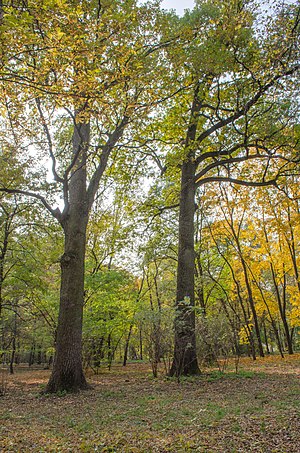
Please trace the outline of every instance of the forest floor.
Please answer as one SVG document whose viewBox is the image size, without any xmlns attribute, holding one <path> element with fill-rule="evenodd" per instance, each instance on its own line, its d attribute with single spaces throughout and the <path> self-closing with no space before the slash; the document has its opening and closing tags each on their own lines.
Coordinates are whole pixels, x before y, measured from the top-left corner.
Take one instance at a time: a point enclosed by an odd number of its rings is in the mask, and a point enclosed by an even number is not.
<svg viewBox="0 0 300 453">
<path fill-rule="evenodd" d="M 237 375 L 233 369 L 233 364 L 222 375 L 216 371 L 206 370 L 200 377 L 183 379 L 179 382 L 165 378 L 162 372 L 156 380 L 151 377 L 151 368 L 146 364 L 130 364 L 126 367 L 116 366 L 109 372 L 105 370 L 99 374 L 88 376 L 94 389 L 76 394 L 41 396 L 40 392 L 49 377 L 49 371 L 19 367 L 12 376 L 2 373 L 2 384 L 0 375 L 0 386 L 7 384 L 6 392 L 0 399 L 0 452 L 177 452 L 227 452 L 300 453 L 300 354 L 285 358 L 269 357 L 252 362 L 248 359 L 242 359 Z"/>
</svg>

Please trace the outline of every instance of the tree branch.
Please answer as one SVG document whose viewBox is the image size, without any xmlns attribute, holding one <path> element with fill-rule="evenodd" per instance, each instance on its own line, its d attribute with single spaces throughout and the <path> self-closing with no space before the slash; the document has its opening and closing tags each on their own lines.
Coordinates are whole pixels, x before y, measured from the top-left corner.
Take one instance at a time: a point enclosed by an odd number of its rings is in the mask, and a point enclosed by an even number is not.
<svg viewBox="0 0 300 453">
<path fill-rule="evenodd" d="M 229 124 L 230 124 L 244 115 L 249 111 L 252 106 L 256 104 L 259 99 L 280 79 L 287 76 L 292 75 L 300 69 L 300 65 L 298 64 L 289 70 L 275 76 L 274 76 L 272 80 L 260 88 L 257 92 L 243 107 L 239 109 L 233 114 L 228 117 L 221 120 L 199 135 L 196 141 L 199 144 L 206 138 L 219 129 Z"/>
<path fill-rule="evenodd" d="M 195 177 L 195 179 L 196 183 L 200 181 L 200 177 L 201 178 L 209 171 L 215 168 L 229 164 L 244 162 L 249 160 L 264 159 L 283 159 L 283 156 L 282 156 L 278 154 L 274 155 L 267 154 L 263 154 L 255 153 L 257 154 L 250 155 L 248 154 L 244 156 L 232 158 L 225 159 L 218 161 L 212 163 L 208 165 L 198 173 Z"/>
<path fill-rule="evenodd" d="M 56 170 L 56 159 L 53 152 L 53 145 L 50 132 L 43 113 L 41 105 L 40 98 L 35 98 L 35 99 L 37 107 L 41 120 L 44 131 L 47 138 L 48 146 L 50 157 L 52 161 L 52 171 L 55 181 L 62 183 L 64 182 L 64 179 L 59 176 Z"/>
<path fill-rule="evenodd" d="M 111 152 L 120 138 L 121 138 L 123 133 L 126 126 L 129 122 L 130 118 L 126 115 L 124 115 L 123 119 L 113 132 L 109 137 L 106 143 L 102 149 L 102 153 L 100 157 L 100 162 L 90 181 L 89 186 L 87 192 L 88 206 L 89 211 L 95 198 L 95 196 L 98 189 L 100 180 L 106 168 L 109 156 Z"/>
<path fill-rule="evenodd" d="M 0 192 L 4 192 L 10 194 L 19 194 L 27 196 L 39 200 L 50 213 L 55 218 L 61 223 L 62 219 L 62 215 L 60 210 L 59 208 L 53 209 L 51 206 L 42 195 L 29 191 L 18 189 L 12 189 L 0 187 Z"/>
<path fill-rule="evenodd" d="M 276 177 L 268 181 L 249 181 L 241 180 L 229 177 L 224 177 L 220 176 L 203 178 L 203 179 L 196 181 L 196 187 L 199 187 L 207 183 L 214 182 L 229 182 L 234 184 L 246 186 L 251 187 L 256 187 L 273 186 L 277 187 L 277 183 L 278 175 Z"/>
</svg>

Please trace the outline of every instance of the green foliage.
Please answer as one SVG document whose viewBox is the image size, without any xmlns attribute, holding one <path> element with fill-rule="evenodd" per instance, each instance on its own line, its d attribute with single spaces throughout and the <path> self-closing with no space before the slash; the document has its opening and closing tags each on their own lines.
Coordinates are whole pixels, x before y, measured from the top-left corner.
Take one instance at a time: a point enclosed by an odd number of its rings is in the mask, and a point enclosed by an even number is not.
<svg viewBox="0 0 300 453">
<path fill-rule="evenodd" d="M 200 358 L 214 360 L 227 356 L 242 343 L 251 343 L 254 328 L 246 279 L 248 275 L 259 320 L 268 324 L 266 338 L 273 347 L 275 326 L 283 320 L 276 288 L 285 303 L 285 316 L 290 330 L 299 326 L 299 243 L 298 239 L 299 207 L 296 201 L 298 180 L 294 169 L 300 142 L 299 119 L 294 94 L 299 87 L 295 74 L 285 77 L 299 62 L 299 42 L 296 3 L 275 10 L 264 22 L 254 1 L 197 1 L 195 7 L 181 18 L 159 9 L 157 2 L 138 5 L 136 1 L 79 1 L 49 0 L 6 4 L 1 26 L 0 113 L 0 188 L 30 190 L 55 205 L 60 201 L 59 192 L 68 206 L 68 185 L 72 163 L 72 137 L 75 123 L 90 123 L 91 133 L 87 163 L 87 181 L 91 181 L 95 171 L 107 159 L 107 164 L 90 218 L 86 259 L 84 326 L 85 355 L 91 352 L 101 360 L 121 356 L 128 334 L 135 353 L 142 338 L 147 356 L 154 362 L 170 357 L 173 345 L 173 332 L 178 220 L 176 207 L 180 196 L 180 175 L 182 164 L 191 158 L 197 167 L 196 186 L 206 179 L 235 178 L 264 181 L 278 174 L 276 181 L 292 200 L 277 197 L 272 190 L 260 194 L 255 207 L 251 201 L 252 191 L 243 192 L 235 186 L 228 189 L 227 205 L 223 187 L 207 186 L 197 191 L 196 266 L 196 310 Z M 1 258 L 1 328 L 7 339 L 0 350 L 11 354 L 13 336 L 22 339 L 21 349 L 28 350 L 39 343 L 49 354 L 53 353 L 59 293 L 59 260 L 62 253 L 62 236 L 53 223 L 25 194 L 7 194 L 0 199 L 1 252 L 4 248 L 5 225 L 9 226 L 9 246 Z M 129 118 L 127 128 L 108 157 L 102 152 L 110 143 L 122 118 Z M 263 211 L 266 235 L 272 243 L 268 245 L 260 224 Z M 263 205 L 265 196 L 271 199 L 267 214 Z M 49 157 L 54 171 L 50 178 L 47 170 Z M 250 208 L 255 215 L 253 222 L 247 213 Z M 280 157 L 278 166 L 273 159 L 275 154 Z M 193 140 L 188 137 L 191 130 L 195 132 Z M 277 274 L 272 279 L 271 264 Z"/>
</svg>

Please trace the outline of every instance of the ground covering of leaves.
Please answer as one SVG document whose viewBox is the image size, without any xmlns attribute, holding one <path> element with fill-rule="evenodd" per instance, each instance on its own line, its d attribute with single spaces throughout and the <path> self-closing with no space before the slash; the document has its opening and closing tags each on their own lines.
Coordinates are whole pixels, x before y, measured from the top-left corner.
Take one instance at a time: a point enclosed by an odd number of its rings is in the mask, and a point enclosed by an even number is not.
<svg viewBox="0 0 300 453">
<path fill-rule="evenodd" d="M 300 453 L 300 354 L 283 359 L 271 357 L 260 359 L 254 363 L 247 359 L 242 360 L 238 374 L 228 370 L 223 374 L 207 370 L 198 378 L 183 379 L 179 382 L 165 378 L 162 373 L 158 380 L 151 377 L 150 366 L 143 364 L 130 364 L 125 368 L 116 365 L 111 372 L 105 370 L 98 375 L 89 377 L 94 389 L 77 394 L 41 396 L 41 388 L 47 382 L 49 370 L 30 370 L 22 366 L 13 376 L 4 376 L 7 383 L 6 394 L 0 398 L 0 452 L 180 452 L 227 452 Z"/>
</svg>

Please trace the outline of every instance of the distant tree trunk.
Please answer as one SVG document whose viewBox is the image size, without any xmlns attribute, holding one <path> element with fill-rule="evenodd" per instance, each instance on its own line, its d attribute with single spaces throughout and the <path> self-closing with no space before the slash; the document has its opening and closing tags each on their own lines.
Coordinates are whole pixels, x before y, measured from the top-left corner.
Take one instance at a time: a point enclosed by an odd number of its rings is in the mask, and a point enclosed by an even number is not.
<svg viewBox="0 0 300 453">
<path fill-rule="evenodd" d="M 29 367 L 30 367 L 34 364 L 35 358 L 35 342 L 34 342 L 31 347 L 29 355 L 28 362 Z"/>
<path fill-rule="evenodd" d="M 128 353 L 130 340 L 133 327 L 133 323 L 132 325 L 131 323 L 129 329 L 125 344 L 124 354 L 123 361 L 123 366 L 126 366 L 128 358 Z"/>
<path fill-rule="evenodd" d="M 204 282 L 203 273 L 203 269 L 201 261 L 200 254 L 197 254 L 196 261 L 196 274 L 199 280 L 196 291 L 198 299 L 199 305 L 200 308 L 201 306 L 203 316 L 206 317 L 206 307 L 204 295 L 204 287 L 203 280 Z"/>
<path fill-rule="evenodd" d="M 158 307 L 158 311 L 156 311 L 153 298 L 150 279 L 148 273 L 146 277 L 149 290 L 149 299 L 151 310 L 153 314 L 153 321 L 151 326 L 150 341 L 151 345 L 150 352 L 150 357 L 153 374 L 154 377 L 157 377 L 158 363 L 160 362 L 161 352 L 161 304 L 158 291 L 157 279 L 158 271 L 157 263 L 154 261 L 156 268 L 156 272 L 153 277 L 153 281 L 157 300 Z"/>
<path fill-rule="evenodd" d="M 287 320 L 286 312 L 287 306 L 287 299 L 286 288 L 287 284 L 286 277 L 285 265 L 283 262 L 283 278 L 282 291 L 280 291 L 280 286 L 277 280 L 276 269 L 273 263 L 271 253 L 270 254 L 270 268 L 273 282 L 281 319 L 283 324 L 287 345 L 289 354 L 293 354 L 293 346 L 289 328 Z M 293 247 L 289 247 L 295 273 L 296 279 L 298 279 L 298 269 L 296 264 L 293 258 L 295 255 L 293 252 Z M 279 335 L 276 326 L 275 322 L 273 322 L 275 330 L 274 330 L 281 355 L 283 358 L 283 354 Z M 265 223 L 264 224 L 264 233 L 267 244 L 269 244 L 269 239 Z M 281 243 L 280 245 L 280 251 L 282 251 Z M 294 244 L 294 241 L 291 242 Z M 297 288 L 300 289 L 300 287 Z"/>
<path fill-rule="evenodd" d="M 269 320 L 271 324 L 277 343 L 279 352 L 280 352 L 282 358 L 284 358 L 280 339 L 277 327 L 276 328 L 276 323 L 272 315 L 270 308 L 263 292 L 259 284 L 256 282 L 257 286 L 259 290 L 263 301 L 265 305 L 267 314 L 268 314 Z M 264 332 L 266 349 L 268 354 L 270 354 L 270 351 L 268 341 L 266 328 L 265 321 L 265 317 L 263 317 L 262 320 L 262 327 Z"/>
<path fill-rule="evenodd" d="M 270 355 L 270 351 L 269 346 L 268 339 L 266 326 L 265 319 L 263 319 L 262 326 L 263 324 L 264 338 L 266 347 L 266 351 L 268 355 Z"/>
<path fill-rule="evenodd" d="M 18 340 L 16 347 L 15 362 L 16 365 L 19 365 L 20 363 L 20 343 Z"/>
<path fill-rule="evenodd" d="M 9 369 L 10 370 L 10 374 L 14 374 L 14 362 L 16 351 L 16 337 L 14 336 L 12 340 L 12 350 Z"/>
<path fill-rule="evenodd" d="M 278 348 L 280 354 L 283 359 L 284 357 L 284 356 L 281 344 L 280 338 L 277 327 L 276 326 L 276 322 L 272 319 L 271 318 L 271 323 L 274 333 Z"/>
<path fill-rule="evenodd" d="M 157 304 L 158 310 L 158 316 L 154 324 L 155 346 L 155 360 L 157 364 L 161 362 L 161 357 L 163 353 L 162 342 L 162 330 L 161 323 L 162 309 L 162 305 L 159 292 L 157 278 L 159 274 L 159 269 L 156 260 L 154 260 L 154 263 L 156 270 L 154 277 L 154 285 Z"/>
<path fill-rule="evenodd" d="M 260 357 L 264 357 L 264 354 L 259 325 L 257 312 L 256 309 L 251 286 L 248 273 L 247 265 L 243 256 L 240 245 L 239 239 L 234 231 L 233 232 L 235 238 L 240 258 L 244 274 L 244 277 L 248 295 L 248 299 L 252 314 L 257 343 Z"/>
<path fill-rule="evenodd" d="M 111 368 L 111 366 L 113 358 L 112 346 L 111 337 L 111 331 L 108 335 L 107 342 L 107 358 L 109 371 Z"/>
<path fill-rule="evenodd" d="M 143 359 L 143 339 L 142 328 L 140 325 L 139 332 L 139 357 L 142 362 Z"/>
<path fill-rule="evenodd" d="M 240 320 L 239 317 L 235 311 L 234 312 L 234 319 L 231 317 L 225 300 L 221 297 L 220 300 L 223 310 L 231 328 L 233 341 L 233 353 L 238 356 L 242 355 L 241 354 L 240 351 L 239 340 L 237 324 L 238 324 Z"/>
<path fill-rule="evenodd" d="M 252 331 L 249 325 L 249 318 L 250 313 L 247 313 L 246 307 L 245 307 L 243 299 L 242 292 L 239 281 L 236 277 L 234 270 L 230 262 L 220 248 L 217 241 L 214 237 L 212 229 L 209 230 L 213 238 L 218 251 L 228 266 L 231 272 L 232 277 L 235 284 L 238 300 L 239 303 L 242 310 L 244 321 L 244 325 L 245 331 L 249 345 L 248 351 L 248 355 L 251 356 L 253 360 L 256 360 L 256 355 L 255 344 Z M 243 324 L 238 313 L 234 309 L 235 314 L 237 315 L 241 325 Z"/>
<path fill-rule="evenodd" d="M 52 373 L 45 392 L 53 393 L 61 390 L 72 391 L 77 391 L 81 389 L 87 389 L 88 385 L 84 376 L 82 364 L 82 327 L 84 296 L 84 268 L 86 241 L 86 233 L 88 218 L 88 204 L 86 186 L 86 157 L 90 131 L 89 124 L 79 124 L 74 128 L 73 141 L 73 153 L 76 160 L 69 183 L 69 203 L 68 214 L 63 221 L 64 237 L 65 235 L 64 253 L 61 259 L 61 274 L 60 305 L 56 343 L 56 350 Z"/>
<path fill-rule="evenodd" d="M 95 340 L 97 341 L 93 340 L 92 347 L 92 367 L 97 369 L 99 368 L 101 364 L 101 360 L 103 359 L 104 355 L 103 351 L 104 337 L 102 337 Z"/>
<path fill-rule="evenodd" d="M 40 345 L 38 345 L 37 360 L 37 364 L 40 365 L 41 365 L 42 361 L 42 346 Z"/>
<path fill-rule="evenodd" d="M 17 329 L 17 316 L 18 318 L 17 311 L 17 302 L 15 306 L 14 321 L 13 333 L 12 344 L 12 351 L 11 355 L 9 368 L 10 372 L 10 374 L 14 374 L 14 365 L 16 353 L 16 347 Z"/>
<path fill-rule="evenodd" d="M 174 357 L 170 371 L 170 375 L 194 375 L 200 373 L 196 352 L 195 323 L 195 312 L 194 308 L 195 304 L 194 288 L 195 266 L 194 239 L 195 188 L 195 165 L 192 158 L 182 164 L 181 189 L 179 223 L 179 242 L 178 257 L 177 280 L 176 314 L 175 317 L 175 334 Z"/>
<path fill-rule="evenodd" d="M 16 212 L 16 207 L 12 213 L 8 213 L 7 211 L 4 211 L 6 217 L 4 221 L 1 226 L 3 233 L 2 243 L 0 249 L 0 317 L 2 314 L 2 307 L 3 303 L 2 294 L 4 281 L 5 277 L 4 266 L 6 255 L 8 250 L 9 242 L 9 238 L 11 231 L 11 226 L 12 220 Z M 0 10 L 0 21 L 1 19 L 1 9 Z M 0 8 L 1 8 L 1 4 L 0 3 Z"/>
<path fill-rule="evenodd" d="M 284 329 L 288 352 L 291 356 L 293 353 L 293 344 L 287 319 L 286 312 L 287 305 L 286 288 L 286 275 L 284 272 L 282 291 L 283 291 L 282 300 L 281 300 L 279 288 L 277 284 L 276 283 L 275 273 L 273 265 L 272 266 L 272 272 L 276 293 L 280 314 Z"/>
</svg>

